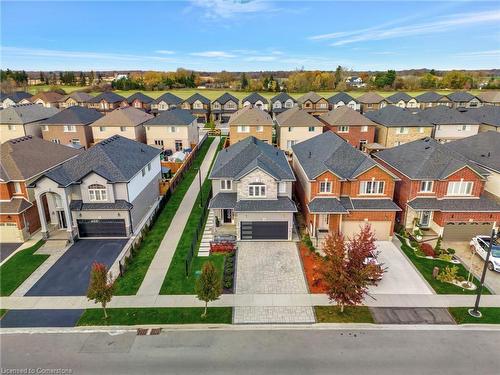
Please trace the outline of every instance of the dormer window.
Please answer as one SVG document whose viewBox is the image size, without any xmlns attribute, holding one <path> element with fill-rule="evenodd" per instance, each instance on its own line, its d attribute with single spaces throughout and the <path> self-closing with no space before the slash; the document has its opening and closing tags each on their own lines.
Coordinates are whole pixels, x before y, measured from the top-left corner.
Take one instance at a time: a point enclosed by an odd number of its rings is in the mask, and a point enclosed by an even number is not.
<svg viewBox="0 0 500 375">
<path fill-rule="evenodd" d="M 421 181 L 420 188 L 420 192 L 423 192 L 428 193 L 433 191 L 433 181 Z"/>
<path fill-rule="evenodd" d="M 377 181 L 373 180 L 371 181 L 362 181 L 360 184 L 360 194 L 371 195 L 379 195 L 384 193 L 384 185 L 385 185 L 384 181 Z"/>
<path fill-rule="evenodd" d="M 471 195 L 473 186 L 473 182 L 471 181 L 466 181 L 460 180 L 462 181 L 452 181 L 448 183 L 447 195 L 463 196 L 470 195 Z"/>
<path fill-rule="evenodd" d="M 289 99 L 289 101 L 288 99 L 285 103 L 285 108 L 292 108 L 293 106 L 293 101 Z"/>
<path fill-rule="evenodd" d="M 273 108 L 274 108 L 278 109 L 282 107 L 282 106 L 280 101 L 276 101 L 275 103 L 274 101 Z"/>
<path fill-rule="evenodd" d="M 88 187 L 89 197 L 90 201 L 106 201 L 107 199 L 107 190 L 105 186 L 98 184 L 93 184 Z"/>
<path fill-rule="evenodd" d="M 254 182 L 256 183 L 250 183 L 248 187 L 248 193 L 250 197 L 265 197 L 266 195 L 266 185 L 262 183 L 258 182 Z"/>
<path fill-rule="evenodd" d="M 320 194 L 331 193 L 332 191 L 332 185 L 331 181 L 321 181 L 319 185 L 319 192 Z"/>
<path fill-rule="evenodd" d="M 221 180 L 220 183 L 220 189 L 223 190 L 232 190 L 232 181 L 230 180 Z"/>
</svg>

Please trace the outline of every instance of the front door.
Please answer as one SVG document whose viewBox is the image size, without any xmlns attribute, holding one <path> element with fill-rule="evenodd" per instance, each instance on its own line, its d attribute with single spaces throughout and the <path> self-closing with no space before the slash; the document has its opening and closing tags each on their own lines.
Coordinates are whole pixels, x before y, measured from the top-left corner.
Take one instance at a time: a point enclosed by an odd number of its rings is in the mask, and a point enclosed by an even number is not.
<svg viewBox="0 0 500 375">
<path fill-rule="evenodd" d="M 329 214 L 320 214 L 319 217 L 318 229 L 321 230 L 328 230 L 329 228 Z"/>
<path fill-rule="evenodd" d="M 432 213 L 431 211 L 423 211 L 421 212 L 420 221 L 420 227 L 427 228 L 429 227 Z"/>
<path fill-rule="evenodd" d="M 232 210 L 230 209 L 224 209 L 223 212 L 223 223 L 232 223 Z"/>
<path fill-rule="evenodd" d="M 59 211 L 58 209 L 57 213 L 58 217 L 58 221 L 59 227 L 60 229 L 64 229 L 67 227 L 66 223 L 66 219 L 64 211 Z"/>
</svg>

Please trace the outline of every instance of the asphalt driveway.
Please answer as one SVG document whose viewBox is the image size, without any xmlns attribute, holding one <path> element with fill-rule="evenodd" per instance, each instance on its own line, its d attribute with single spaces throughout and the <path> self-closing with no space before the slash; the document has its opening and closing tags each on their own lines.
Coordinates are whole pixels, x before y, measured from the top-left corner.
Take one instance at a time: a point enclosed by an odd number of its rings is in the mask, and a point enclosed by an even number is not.
<svg viewBox="0 0 500 375">
<path fill-rule="evenodd" d="M 0 262 L 7 258 L 9 256 L 18 248 L 23 244 L 21 243 L 1 243 L 0 246 Z"/>
<path fill-rule="evenodd" d="M 80 296 L 85 295 L 88 287 L 91 266 L 95 262 L 103 263 L 110 267 L 117 257 L 128 240 L 99 240 L 79 240 L 72 246 L 65 253 L 35 284 L 25 295 L 28 296 Z"/>
<path fill-rule="evenodd" d="M 0 328 L 17 328 L 40 327 L 74 327 L 83 313 L 83 309 L 61 310 L 56 309 L 52 310 L 41 309 L 43 310 L 9 310 L 0 321 Z"/>
</svg>

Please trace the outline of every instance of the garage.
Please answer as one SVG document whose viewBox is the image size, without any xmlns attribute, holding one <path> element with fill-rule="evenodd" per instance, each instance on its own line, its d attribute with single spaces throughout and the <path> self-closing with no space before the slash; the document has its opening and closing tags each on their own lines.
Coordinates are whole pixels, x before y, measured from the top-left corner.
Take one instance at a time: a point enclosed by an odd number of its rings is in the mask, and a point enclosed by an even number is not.
<svg viewBox="0 0 500 375">
<path fill-rule="evenodd" d="M 288 240 L 288 222 L 286 221 L 242 221 L 240 225 L 240 236 L 241 240 Z"/>
<path fill-rule="evenodd" d="M 450 241 L 470 241 L 474 236 L 481 235 L 490 235 L 493 226 L 493 222 L 457 222 L 455 223 L 446 223 L 444 228 L 443 235 L 443 240 Z"/>
<path fill-rule="evenodd" d="M 2 243 L 9 243 L 24 242 L 23 238 L 22 237 L 22 231 L 19 230 L 16 223 L 8 222 L 3 222 L 5 223 L 0 223 L 0 236 Z"/>
<path fill-rule="evenodd" d="M 127 237 L 127 233 L 125 224 L 125 220 L 121 219 L 81 219 L 77 221 L 79 235 L 81 238 L 86 237 Z"/>
<path fill-rule="evenodd" d="M 372 230 L 374 231 L 375 237 L 378 241 L 386 241 L 390 240 L 392 227 L 392 222 L 390 221 L 343 221 L 342 226 L 342 233 L 347 237 L 352 238 L 354 235 L 359 233 L 361 228 L 367 224 L 371 225 Z"/>
</svg>

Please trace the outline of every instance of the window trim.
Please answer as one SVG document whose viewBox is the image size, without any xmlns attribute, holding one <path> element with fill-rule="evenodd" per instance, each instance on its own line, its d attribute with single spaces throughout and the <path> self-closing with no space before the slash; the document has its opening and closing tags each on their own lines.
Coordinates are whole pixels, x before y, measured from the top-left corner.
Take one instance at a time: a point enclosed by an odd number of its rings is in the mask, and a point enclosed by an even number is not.
<svg viewBox="0 0 500 375">
<path fill-rule="evenodd" d="M 254 198 L 265 198 L 267 195 L 267 188 L 265 184 L 260 182 L 253 182 L 248 185 L 248 196 Z"/>
<path fill-rule="evenodd" d="M 333 186 L 332 181 L 326 180 L 322 180 L 324 181 L 319 181 L 318 194 L 331 194 L 332 192 L 332 188 Z M 323 190 L 322 187 L 322 186 L 324 186 Z"/>
<path fill-rule="evenodd" d="M 360 181 L 360 185 L 359 194 L 362 195 L 384 195 L 385 191 L 385 181 L 381 180 L 377 180 L 371 179 L 373 180 Z M 368 191 L 368 186 L 370 186 L 370 191 Z"/>
<path fill-rule="evenodd" d="M 107 201 L 107 187 L 103 185 L 99 184 L 92 184 L 88 186 L 88 188 L 89 200 L 93 202 L 98 202 Z"/>
<path fill-rule="evenodd" d="M 446 195 L 449 196 L 471 196 L 473 191 L 474 186 L 474 182 L 472 181 L 466 181 L 462 179 L 463 180 L 457 181 L 449 181 L 447 187 L 447 191 Z M 458 186 L 457 193 L 455 193 L 451 190 L 456 190 L 451 187 L 454 186 Z M 469 189 L 466 187 L 470 187 Z M 468 193 L 466 192 L 469 191 Z"/>
<path fill-rule="evenodd" d="M 430 193 L 434 192 L 434 181 L 430 180 L 421 180 L 420 183 L 419 192 L 422 193 Z M 430 188 L 426 189 L 423 188 L 426 187 L 430 184 Z"/>
<path fill-rule="evenodd" d="M 232 180 L 224 179 L 222 180 L 220 180 L 220 190 L 223 191 L 231 191 L 232 189 Z"/>
</svg>

